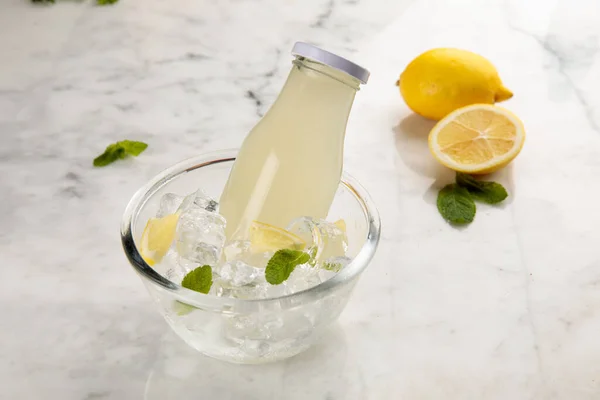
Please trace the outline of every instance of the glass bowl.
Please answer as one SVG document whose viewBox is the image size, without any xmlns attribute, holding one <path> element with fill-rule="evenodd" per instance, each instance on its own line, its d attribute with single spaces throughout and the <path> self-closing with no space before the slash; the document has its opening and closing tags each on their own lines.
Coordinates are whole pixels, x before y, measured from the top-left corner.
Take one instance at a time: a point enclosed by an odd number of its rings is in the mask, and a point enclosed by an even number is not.
<svg viewBox="0 0 600 400">
<path fill-rule="evenodd" d="M 238 151 L 229 150 L 206 154 L 183 161 L 165 170 L 137 191 L 128 204 L 121 225 L 121 237 L 124 250 L 131 264 L 142 280 L 160 313 L 175 332 L 188 344 L 207 356 L 235 363 L 260 363 L 284 359 L 295 355 L 307 349 L 321 337 L 342 312 L 359 277 L 374 256 L 380 236 L 380 220 L 376 209 L 366 191 L 351 177 L 344 173 L 328 216 L 329 221 L 345 219 L 348 238 L 348 256 L 354 260 L 332 278 L 318 285 L 299 292 L 279 297 L 247 300 L 203 294 L 184 288 L 153 269 L 143 260 L 137 247 L 143 230 L 149 218 L 154 217 L 158 209 L 160 199 L 165 192 L 184 195 L 201 188 L 212 198 L 219 199 Z"/>
</svg>

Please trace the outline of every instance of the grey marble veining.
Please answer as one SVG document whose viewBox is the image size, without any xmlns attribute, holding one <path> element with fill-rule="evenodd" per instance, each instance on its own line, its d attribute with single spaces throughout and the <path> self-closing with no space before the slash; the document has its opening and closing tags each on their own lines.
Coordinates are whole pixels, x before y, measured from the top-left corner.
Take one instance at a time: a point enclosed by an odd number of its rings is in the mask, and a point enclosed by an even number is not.
<svg viewBox="0 0 600 400">
<path fill-rule="evenodd" d="M 600 192 L 600 59 L 600 5 L 597 1 L 437 0 L 392 1 L 340 0 L 121 1 L 111 8 L 64 0 L 52 6 L 35 6 L 24 0 L 5 0 L 0 17 L 0 258 L 2 262 L 0 340 L 0 398 L 85 400 L 112 399 L 320 399 L 327 400 L 416 399 L 580 400 L 600 398 L 600 258 L 598 248 L 600 217 L 596 200 Z M 371 69 L 371 81 L 359 92 L 347 130 L 345 166 L 371 193 L 383 218 L 383 238 L 378 254 L 365 273 L 338 325 L 316 348 L 286 362 L 256 367 L 229 365 L 202 357 L 173 337 L 121 253 L 118 229 L 124 207 L 135 190 L 158 172 L 180 160 L 207 151 L 236 146 L 274 100 L 290 67 L 290 49 L 296 40 L 311 41 Z M 435 193 L 453 177 L 430 158 L 424 138 L 433 124 L 409 113 L 394 84 L 405 65 L 420 52 L 438 46 L 464 47 L 490 58 L 516 97 L 503 104 L 524 120 L 528 135 L 523 152 L 515 162 L 494 176 L 512 194 L 503 207 L 479 206 L 476 221 L 466 229 L 456 231 L 443 222 L 435 210 Z M 90 162 L 108 143 L 127 138 L 151 144 L 140 157 L 95 170 Z"/>
</svg>

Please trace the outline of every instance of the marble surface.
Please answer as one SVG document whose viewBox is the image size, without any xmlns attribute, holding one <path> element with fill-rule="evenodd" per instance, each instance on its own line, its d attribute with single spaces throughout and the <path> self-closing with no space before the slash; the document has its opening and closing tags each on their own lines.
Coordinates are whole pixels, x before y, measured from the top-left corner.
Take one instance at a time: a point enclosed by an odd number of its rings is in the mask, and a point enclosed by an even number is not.
<svg viewBox="0 0 600 400">
<path fill-rule="evenodd" d="M 112 8 L 67 1 L 40 8 L 24 0 L 4 0 L 0 18 L 0 257 L 2 264 L 0 284 L 0 398 L 85 400 L 112 399 L 321 399 L 325 400 L 418 399 L 580 400 L 600 398 L 600 207 L 600 3 L 596 0 L 456 0 L 375 1 L 359 0 L 234 0 L 215 2 L 207 0 L 122 0 Z M 383 219 L 383 237 L 377 256 L 362 278 L 338 325 L 316 348 L 285 362 L 257 367 L 229 365 L 200 356 L 171 334 L 121 252 L 118 229 L 122 212 L 133 191 L 162 169 L 182 159 L 207 151 L 237 146 L 274 99 L 290 67 L 289 49 L 296 40 L 307 40 L 344 55 L 371 69 L 372 80 L 358 95 L 348 128 L 345 167 L 370 190 Z M 523 118 L 529 136 L 518 160 L 493 177 L 508 188 L 511 198 L 501 207 L 479 206 L 475 222 L 466 229 L 453 229 L 440 218 L 434 204 L 436 190 L 453 178 L 428 155 L 425 138 L 431 123 L 409 113 L 393 84 L 404 66 L 421 51 L 438 46 L 462 47 L 481 53 L 493 61 L 515 97 L 503 104 Z M 90 162 L 110 142 L 126 138 L 144 140 L 151 145 L 141 157 L 94 170 Z"/>
</svg>

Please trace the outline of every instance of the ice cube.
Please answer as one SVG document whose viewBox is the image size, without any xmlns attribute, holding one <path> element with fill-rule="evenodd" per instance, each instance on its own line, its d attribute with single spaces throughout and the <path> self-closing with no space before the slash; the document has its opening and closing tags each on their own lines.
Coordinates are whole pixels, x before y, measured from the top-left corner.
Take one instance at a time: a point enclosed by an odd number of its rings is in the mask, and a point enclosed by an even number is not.
<svg viewBox="0 0 600 400">
<path fill-rule="evenodd" d="M 170 249 L 160 263 L 159 268 L 155 268 L 156 270 L 168 279 L 174 282 L 180 283 L 187 272 L 185 269 L 181 268 L 178 261 L 180 257 L 177 252 L 172 249 Z"/>
<path fill-rule="evenodd" d="M 223 253 L 225 260 L 229 262 L 232 261 L 242 261 L 247 264 L 259 268 L 265 268 L 269 260 L 273 254 L 272 252 L 258 253 L 251 251 L 251 241 L 236 240 L 227 243 L 224 248 Z"/>
<path fill-rule="evenodd" d="M 318 285 L 332 278 L 343 268 L 351 262 L 350 258 L 343 256 L 341 257 L 331 257 L 315 266 L 308 263 L 297 266 L 292 273 L 286 282 L 284 282 L 285 288 L 285 294 L 290 294 L 305 290 Z"/>
<path fill-rule="evenodd" d="M 286 230 L 294 234 L 304 240 L 308 246 L 318 245 L 320 240 L 320 233 L 316 224 L 311 217 L 300 217 L 295 219 L 287 226 Z"/>
<path fill-rule="evenodd" d="M 199 264 L 198 262 L 182 257 L 178 252 L 176 260 L 177 269 L 182 272 L 181 280 L 179 282 L 183 279 L 183 276 L 197 268 L 202 266 L 206 264 Z M 180 276 L 179 274 L 176 276 Z"/>
<path fill-rule="evenodd" d="M 317 225 L 313 219 L 308 217 L 301 217 L 294 220 L 285 229 L 294 234 L 302 239 L 307 243 L 304 251 L 311 255 L 311 260 L 310 262 L 313 266 L 319 258 L 324 246 L 321 233 Z"/>
<path fill-rule="evenodd" d="M 189 207 L 187 210 L 183 211 L 179 218 L 176 235 L 176 248 L 180 256 L 185 259 L 199 263 L 201 265 L 216 265 L 220 257 L 225 241 L 225 219 L 217 213 L 207 211 L 198 207 Z"/>
<path fill-rule="evenodd" d="M 224 284 L 235 287 L 245 286 L 254 283 L 262 272 L 264 276 L 264 269 L 256 268 L 241 261 L 234 261 L 232 262 L 227 262 L 221 266 L 215 271 L 219 276 L 221 283 Z"/>
<path fill-rule="evenodd" d="M 211 212 L 216 212 L 218 206 L 218 202 L 213 199 L 206 194 L 202 189 L 197 190 L 197 191 L 186 196 L 183 199 L 179 207 L 179 211 L 183 212 L 192 208 L 197 208 L 205 210 Z"/>
<path fill-rule="evenodd" d="M 268 340 L 269 332 L 266 328 L 264 321 L 269 315 L 261 315 L 259 312 L 255 314 L 242 314 L 224 315 L 224 333 L 226 338 L 240 345 L 244 345 L 245 342 L 249 341 L 253 342 L 259 340 Z"/>
<path fill-rule="evenodd" d="M 268 297 L 277 297 L 275 296 L 271 296 L 268 292 L 270 286 L 267 282 L 257 283 L 252 283 L 248 285 L 240 286 L 233 286 L 228 282 L 218 279 L 213 282 L 213 288 L 210 290 L 215 289 L 214 293 L 216 296 L 243 299 L 247 300 L 254 299 L 264 299 Z"/>
<path fill-rule="evenodd" d="M 185 198 L 177 195 L 173 193 L 167 193 L 160 198 L 159 208 L 156 217 L 161 218 L 172 214 L 176 212 L 182 203 Z"/>
<path fill-rule="evenodd" d="M 159 263 L 153 266 L 156 271 L 168 279 L 177 283 L 181 283 L 185 275 L 199 266 L 199 263 L 181 257 L 177 251 L 171 248 Z"/>
<path fill-rule="evenodd" d="M 176 261 L 177 254 L 170 249 L 161 260 L 152 267 L 155 271 L 168 279 L 171 279 L 174 273 L 174 268 L 176 265 Z"/>
<path fill-rule="evenodd" d="M 285 283 L 285 294 L 292 294 L 316 286 L 322 282 L 319 273 L 319 268 L 316 267 L 307 263 L 297 266 L 291 274 L 287 281 Z"/>
<path fill-rule="evenodd" d="M 335 224 L 324 220 L 314 220 L 308 217 L 301 217 L 294 220 L 288 225 L 287 230 L 302 238 L 307 243 L 305 251 L 311 255 L 311 264 L 313 265 L 317 262 L 332 257 L 340 257 L 345 256 L 347 248 L 347 238 L 346 233 Z"/>
<path fill-rule="evenodd" d="M 335 224 L 324 220 L 318 220 L 316 223 L 320 233 L 323 246 L 322 250 L 319 254 L 318 260 L 325 260 L 331 257 L 345 257 L 348 246 L 346 233 Z"/>
<path fill-rule="evenodd" d="M 241 259 L 246 253 L 250 252 L 251 244 L 249 241 L 237 240 L 233 240 L 235 241 L 228 242 L 225 246 L 223 250 L 223 254 L 226 261 L 232 261 Z"/>
</svg>

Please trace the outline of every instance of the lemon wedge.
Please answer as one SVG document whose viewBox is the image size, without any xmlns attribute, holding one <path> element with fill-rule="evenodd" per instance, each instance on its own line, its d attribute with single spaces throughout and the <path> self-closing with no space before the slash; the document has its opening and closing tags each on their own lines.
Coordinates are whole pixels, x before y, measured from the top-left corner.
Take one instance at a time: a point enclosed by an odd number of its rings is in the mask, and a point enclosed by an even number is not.
<svg viewBox="0 0 600 400">
<path fill-rule="evenodd" d="M 158 262 L 160 262 L 169 249 L 175 237 L 176 228 L 179 216 L 179 213 L 174 213 L 161 218 L 150 218 L 147 223 L 141 237 L 140 253 L 143 259 L 151 266 Z"/>
<path fill-rule="evenodd" d="M 282 249 L 286 249 L 303 250 L 307 243 L 302 239 L 289 231 L 264 223 L 256 221 L 253 221 L 250 227 L 250 234 L 251 250 L 256 253 L 274 251 Z"/>
<path fill-rule="evenodd" d="M 429 148 L 434 157 L 442 164 L 456 171 L 472 174 L 485 174 L 493 172 L 507 165 L 518 155 L 523 146 L 525 138 L 525 129 L 520 119 L 511 112 L 501 107 L 485 104 L 475 104 L 455 110 L 436 124 L 429 134 Z"/>
</svg>

